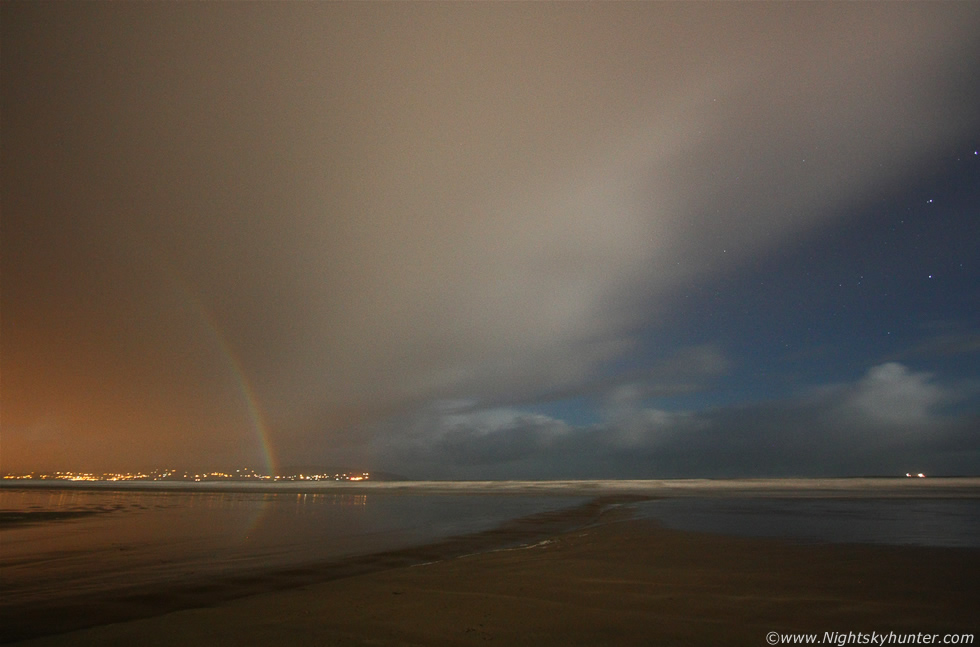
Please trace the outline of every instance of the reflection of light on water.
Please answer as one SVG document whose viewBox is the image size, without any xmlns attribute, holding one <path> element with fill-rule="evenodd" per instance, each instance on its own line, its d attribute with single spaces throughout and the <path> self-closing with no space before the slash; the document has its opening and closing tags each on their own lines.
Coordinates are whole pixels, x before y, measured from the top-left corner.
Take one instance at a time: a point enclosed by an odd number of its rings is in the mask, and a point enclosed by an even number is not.
<svg viewBox="0 0 980 647">
<path fill-rule="evenodd" d="M 163 501 L 171 501 L 166 497 L 162 497 L 159 493 L 110 491 L 100 492 L 67 488 L 62 489 L 44 489 L 4 490 L 0 491 L 0 510 L 8 512 L 28 511 L 37 512 L 114 512 L 118 511 L 137 512 L 153 507 L 167 507 L 172 504 L 165 505 Z"/>
<path fill-rule="evenodd" d="M 264 504 L 252 520 L 245 533 L 246 540 L 262 532 L 266 520 L 274 510 L 283 511 L 283 506 L 292 501 L 292 512 L 294 516 L 305 516 L 315 511 L 316 507 L 338 506 L 354 509 L 367 507 L 368 496 L 364 494 L 352 494 L 309 492 L 297 492 L 293 498 L 288 493 L 272 493 L 263 495 Z"/>
<path fill-rule="evenodd" d="M 347 506 L 365 506 L 367 503 L 367 494 L 336 494 L 314 493 L 297 493 L 296 499 L 297 503 L 306 504 L 325 504 Z"/>
<path fill-rule="evenodd" d="M 297 493 L 295 501 L 299 504 L 320 505 L 324 504 L 333 505 L 353 505 L 362 506 L 367 504 L 367 494 L 335 494 L 313 493 Z"/>
<path fill-rule="evenodd" d="M 432 542 L 439 539 L 492 529 L 505 521 L 581 504 L 579 497 L 537 497 L 450 495 L 390 495 L 360 491 L 221 492 L 141 490 L 113 491 L 40 490 L 0 491 L 0 508 L 65 510 L 67 505 L 108 512 L 58 521 L 32 523 L 2 529 L 0 568 L 5 596 L 0 596 L 0 611 L 7 600 L 18 600 L 18 604 L 110 591 L 133 586 L 172 586 L 175 581 L 211 582 L 230 574 L 271 572 L 304 564 L 320 564 Z"/>
</svg>

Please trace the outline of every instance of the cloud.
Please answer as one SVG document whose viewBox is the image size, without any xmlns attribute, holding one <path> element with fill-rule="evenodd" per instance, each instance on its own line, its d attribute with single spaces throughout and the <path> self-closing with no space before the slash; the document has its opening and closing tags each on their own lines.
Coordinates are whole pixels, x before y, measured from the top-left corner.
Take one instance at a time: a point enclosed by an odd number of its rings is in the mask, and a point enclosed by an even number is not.
<svg viewBox="0 0 980 647">
<path fill-rule="evenodd" d="M 872 368 L 852 391 L 843 406 L 854 411 L 860 416 L 873 422 L 897 425 L 922 425 L 930 422 L 938 405 L 942 404 L 948 397 L 944 390 L 933 382 L 930 373 L 912 373 L 908 368 L 896 362 L 890 362 Z"/>
<path fill-rule="evenodd" d="M 522 393 L 559 392 L 599 381 L 605 369 L 637 347 L 637 335 L 669 317 L 664 298 L 687 282 L 722 273 L 843 217 L 849 207 L 904 179 L 978 124 L 977 93 L 959 82 L 978 58 L 976 31 L 980 13 L 974 4 L 436 4 L 386 5 L 324 3 L 248 5 L 14 5 L 4 10 L 4 394 L 6 419 L 25 427 L 52 405 L 76 428 L 122 440 L 134 433 L 179 438 L 161 452 L 185 461 L 196 446 L 231 447 L 242 440 L 243 412 L 262 410 L 272 442 L 285 454 L 352 440 L 385 419 L 442 400 L 512 401 Z M 67 373 L 49 398 L 27 385 Z M 141 403 L 139 420 L 126 425 L 133 403 Z"/>
<path fill-rule="evenodd" d="M 664 359 L 652 362 L 642 370 L 620 374 L 613 378 L 593 384 L 590 388 L 597 390 L 611 412 L 626 409 L 633 409 L 645 400 L 656 397 L 663 397 L 700 391 L 717 378 L 727 373 L 730 367 L 730 361 L 723 352 L 713 345 L 705 344 L 697 346 L 681 348 Z"/>
<path fill-rule="evenodd" d="M 472 410 L 455 410 L 436 405 L 382 423 L 397 428 L 377 430 L 367 454 L 372 462 L 385 468 L 396 469 L 411 476 L 430 478 L 545 478 L 535 470 L 543 464 L 542 458 L 564 450 L 573 428 L 563 421 L 543 415 L 504 407 Z M 365 448 L 359 447 L 350 454 L 352 461 L 364 460 Z"/>
<path fill-rule="evenodd" d="M 910 469 L 939 473 L 967 473 L 971 459 L 980 455 L 977 412 L 948 413 L 943 406 L 962 399 L 958 385 L 939 383 L 931 374 L 916 372 L 896 362 L 873 366 L 855 383 L 830 385 L 784 401 L 692 411 L 669 411 L 632 405 L 626 415 L 614 411 L 605 422 L 577 427 L 547 416 L 503 408 L 435 415 L 420 427 L 410 445 L 399 439 L 382 448 L 379 455 L 421 475 L 448 478 L 618 478 L 901 474 Z M 622 386 L 612 390 L 622 395 Z"/>
<path fill-rule="evenodd" d="M 464 465 L 502 463 L 516 460 L 531 454 L 546 452 L 567 432 L 568 426 L 562 422 L 545 416 L 504 409 L 495 409 L 465 414 L 460 414 L 443 417 L 435 444 L 436 452 L 445 452 L 453 464 Z"/>
</svg>

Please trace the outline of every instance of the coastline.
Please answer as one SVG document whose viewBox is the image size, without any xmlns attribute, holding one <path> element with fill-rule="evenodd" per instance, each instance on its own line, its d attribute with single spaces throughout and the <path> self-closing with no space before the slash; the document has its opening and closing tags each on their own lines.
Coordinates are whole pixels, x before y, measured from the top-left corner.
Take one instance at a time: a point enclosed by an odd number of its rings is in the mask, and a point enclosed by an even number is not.
<svg viewBox="0 0 980 647">
<path fill-rule="evenodd" d="M 0 479 L 0 489 L 57 489 L 62 488 L 105 491 L 167 491 L 190 492 L 270 493 L 289 492 L 293 493 L 396 494 L 488 494 L 598 496 L 639 496 L 654 497 L 719 496 L 732 497 L 751 496 L 804 498 L 853 497 L 920 497 L 980 498 L 980 476 L 915 478 L 893 477 L 776 478 L 688 479 L 610 479 L 478 481 L 383 481 L 361 482 L 309 481 L 117 481 L 77 481 L 46 479 Z"/>
<path fill-rule="evenodd" d="M 650 521 L 611 516 L 600 522 L 557 533 L 525 547 L 478 552 L 414 566 L 394 563 L 383 569 L 226 600 L 212 600 L 207 605 L 17 643 L 32 647 L 71 645 L 265 645 L 269 644 L 362 645 L 557 645 L 764 645 L 767 633 L 823 632 L 976 633 L 980 626 L 975 610 L 980 607 L 980 551 L 969 549 L 792 543 L 782 540 L 741 538 L 668 530 Z"/>
</svg>

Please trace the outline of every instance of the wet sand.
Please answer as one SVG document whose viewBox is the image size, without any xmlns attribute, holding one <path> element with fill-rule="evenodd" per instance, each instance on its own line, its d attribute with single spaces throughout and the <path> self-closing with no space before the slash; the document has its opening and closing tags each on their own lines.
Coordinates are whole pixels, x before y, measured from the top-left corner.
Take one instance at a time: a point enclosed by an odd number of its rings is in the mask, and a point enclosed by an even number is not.
<svg viewBox="0 0 980 647">
<path fill-rule="evenodd" d="M 612 520 L 607 516 L 603 524 L 550 536 L 529 547 L 467 555 L 421 565 L 400 565 L 397 560 L 382 568 L 234 599 L 200 597 L 199 607 L 27 641 L 24 645 L 339 645 L 765 645 L 767 632 L 818 632 L 873 632 L 980 632 L 980 551 L 972 549 L 800 544 L 780 540 L 746 539 L 666 530 L 647 520 Z"/>
</svg>

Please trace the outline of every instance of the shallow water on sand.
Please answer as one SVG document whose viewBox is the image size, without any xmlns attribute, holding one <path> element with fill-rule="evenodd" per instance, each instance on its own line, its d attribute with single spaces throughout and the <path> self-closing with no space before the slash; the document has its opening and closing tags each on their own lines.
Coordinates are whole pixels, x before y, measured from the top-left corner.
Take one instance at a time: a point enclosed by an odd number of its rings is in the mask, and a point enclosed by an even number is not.
<svg viewBox="0 0 980 647">
<path fill-rule="evenodd" d="M 265 484 L 256 489 L 235 483 L 221 489 L 188 486 L 72 488 L 51 485 L 0 487 L 0 642 L 8 641 L 213 604 L 232 598 L 536 541 L 561 531 L 598 522 L 601 512 L 615 505 L 673 528 L 734 535 L 789 537 L 800 541 L 980 547 L 980 485 L 973 480 L 924 484 L 898 481 L 637 481 L 376 484 L 372 487 L 347 488 L 329 485 Z"/>
<path fill-rule="evenodd" d="M 577 505 L 586 499 L 578 497 L 316 493 L 128 491 L 97 491 L 66 489 L 0 489 L 0 586 L 5 598 L 21 605 L 34 601 L 99 594 L 123 587 L 167 586 L 172 583 L 219 578 L 229 574 L 269 572 L 298 565 L 337 560 L 429 543 L 444 538 L 486 531 L 512 519 Z"/>
<path fill-rule="evenodd" d="M 851 543 L 920 546 L 980 548 L 980 499 L 972 498 L 951 499 L 897 498 L 749 498 L 692 497 L 680 499 L 661 499 L 633 504 L 638 516 L 655 519 L 667 527 L 681 530 L 753 537 L 776 537 L 808 542 Z"/>
</svg>

